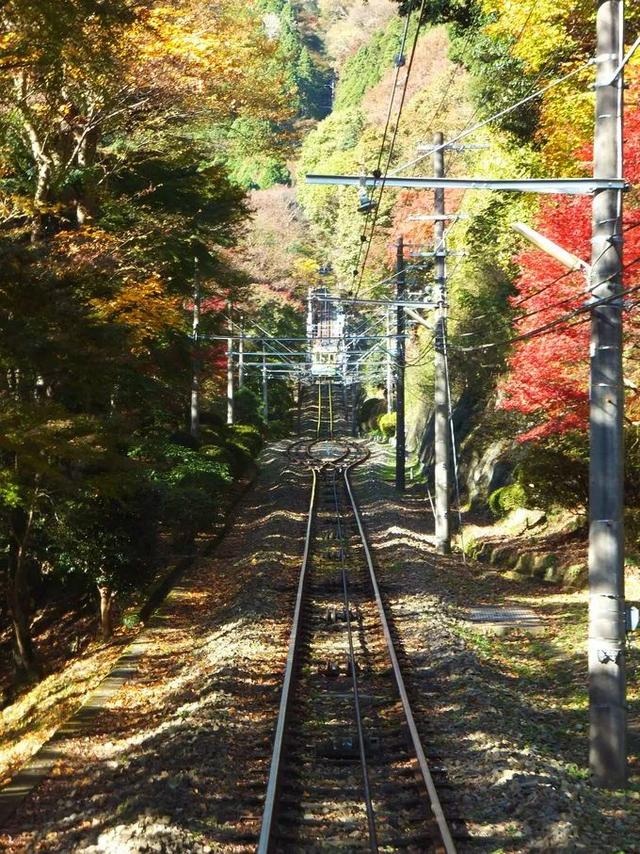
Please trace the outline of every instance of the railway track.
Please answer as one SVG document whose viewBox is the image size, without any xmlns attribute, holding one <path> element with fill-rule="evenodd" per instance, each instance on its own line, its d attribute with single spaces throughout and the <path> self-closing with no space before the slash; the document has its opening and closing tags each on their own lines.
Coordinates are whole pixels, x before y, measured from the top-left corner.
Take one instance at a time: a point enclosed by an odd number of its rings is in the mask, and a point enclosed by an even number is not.
<svg viewBox="0 0 640 854">
<path fill-rule="evenodd" d="M 368 456 L 358 443 L 334 437 L 334 427 L 341 411 L 331 385 L 319 389 L 315 439 L 302 439 L 288 449 L 293 461 L 310 469 L 312 482 L 304 553 L 300 575 L 258 848 L 260 854 L 281 851 L 389 851 L 452 852 L 456 851 L 419 737 L 384 608 L 365 532 L 350 477 L 354 468 Z"/>
</svg>

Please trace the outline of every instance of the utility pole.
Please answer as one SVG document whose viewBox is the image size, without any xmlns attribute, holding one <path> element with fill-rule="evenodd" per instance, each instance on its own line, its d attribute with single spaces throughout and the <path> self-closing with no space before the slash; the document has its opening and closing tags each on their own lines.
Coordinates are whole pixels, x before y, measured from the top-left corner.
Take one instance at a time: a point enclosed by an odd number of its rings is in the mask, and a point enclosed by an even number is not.
<svg viewBox="0 0 640 854">
<path fill-rule="evenodd" d="M 436 551 L 441 554 L 449 554 L 451 537 L 450 530 L 449 482 L 450 448 L 448 388 L 447 381 L 446 350 L 447 323 L 446 318 L 447 303 L 446 248 L 444 244 L 445 214 L 444 189 L 436 189 L 434 210 L 435 270 L 438 299 L 435 330 L 435 410 L 434 416 L 435 438 L 434 442 L 435 460 L 435 531 Z M 443 134 L 439 132 L 434 135 L 433 169 L 435 178 L 444 178 L 444 141 Z"/>
<path fill-rule="evenodd" d="M 394 354 L 394 348 L 392 347 L 391 326 L 391 310 L 387 308 L 386 317 L 386 346 L 385 350 L 386 354 L 386 386 L 387 408 L 387 413 L 393 412 L 393 370 L 392 357 Z"/>
<path fill-rule="evenodd" d="M 244 385 L 244 317 L 240 316 L 240 336 L 238 346 L 238 388 L 242 388 Z"/>
<path fill-rule="evenodd" d="M 228 304 L 229 324 L 229 337 L 227 340 L 228 349 L 227 354 L 227 425 L 234 425 L 234 381 L 233 358 L 233 345 L 234 341 L 233 336 L 232 307 L 231 303 Z"/>
<path fill-rule="evenodd" d="M 269 420 L 269 408 L 268 385 L 268 374 L 266 358 L 265 342 L 263 341 L 262 351 L 263 349 L 262 360 L 262 386 L 263 408 L 263 416 L 266 424 Z"/>
<path fill-rule="evenodd" d="M 405 399 L 404 387 L 405 371 L 405 346 L 404 342 L 405 326 L 405 312 L 402 306 L 398 305 L 396 311 L 396 331 L 397 335 L 396 352 L 396 437 L 395 486 L 398 491 L 403 492 L 405 488 Z M 399 302 L 405 297 L 405 286 L 404 243 L 402 235 L 397 239 L 396 268 L 396 295 Z"/>
<path fill-rule="evenodd" d="M 200 389 L 200 370 L 201 372 L 199 345 L 199 330 L 201 307 L 201 298 L 198 263 L 198 259 L 194 257 L 194 279 L 193 302 L 192 335 L 193 346 L 190 425 L 190 433 L 193 438 L 199 438 L 200 430 L 200 403 L 199 399 Z"/>
<path fill-rule="evenodd" d="M 592 309 L 590 384 L 590 430 L 589 649 L 590 763 L 594 783 L 609 788 L 623 787 L 627 781 L 624 565 L 623 510 L 623 412 L 624 402 L 622 358 L 622 190 L 602 189 L 594 193 L 591 289 L 592 299 L 614 298 Z M 596 108 L 594 151 L 594 177 L 611 179 L 622 178 L 623 73 L 613 79 L 623 55 L 623 3 L 619 0 L 599 0 L 597 13 Z"/>
</svg>

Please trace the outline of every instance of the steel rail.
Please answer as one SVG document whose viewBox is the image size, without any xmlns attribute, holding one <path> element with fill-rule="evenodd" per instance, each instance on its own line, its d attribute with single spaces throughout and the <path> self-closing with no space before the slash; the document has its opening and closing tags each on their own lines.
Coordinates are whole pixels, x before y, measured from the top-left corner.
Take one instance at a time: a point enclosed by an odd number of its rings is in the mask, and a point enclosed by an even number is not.
<svg viewBox="0 0 640 854">
<path fill-rule="evenodd" d="M 346 539 L 344 535 L 338 495 L 336 472 L 334 468 L 333 475 L 333 489 L 339 538 L 341 545 L 341 569 L 343 596 L 351 670 L 355 717 L 363 782 L 363 789 L 371 852 L 377 854 L 378 850 L 378 843 L 374 812 L 366 754 L 366 750 L 363 724 L 353 640 L 353 630 L 351 622 L 350 603 L 345 556 Z"/>
<path fill-rule="evenodd" d="M 292 443 L 285 451 L 293 462 L 302 462 L 295 459 L 295 455 L 298 450 L 303 450 L 307 457 L 306 464 L 310 466 L 319 463 L 321 468 L 335 467 L 336 465 L 344 462 L 351 453 L 361 451 L 356 444 L 338 440 L 338 443 L 343 445 L 345 449 L 341 455 L 325 460 L 314 454 L 313 449 L 316 445 L 320 445 L 327 440 L 319 439 L 311 439 L 305 438 Z M 359 457 L 358 461 L 362 461 Z"/>
<path fill-rule="evenodd" d="M 334 436 L 334 425 L 333 404 L 332 383 L 330 379 L 328 382 L 328 393 L 329 415 L 329 436 L 332 440 Z"/>
<path fill-rule="evenodd" d="M 302 566 L 299 579 L 293 622 L 290 638 L 286 665 L 270 770 L 258 848 L 258 854 L 267 854 L 270 850 L 270 841 L 276 810 L 281 761 L 287 722 L 289 715 L 295 667 L 301 632 L 303 605 L 311 545 L 313 524 L 317 494 L 318 473 L 313 469 L 312 476 L 312 487 Z"/>
<path fill-rule="evenodd" d="M 359 509 L 356 501 L 350 480 L 350 473 L 355 464 L 345 468 L 343 475 L 362 544 L 378 609 L 399 695 L 401 700 L 416 757 L 430 800 L 431 808 L 439 828 L 445 850 L 449 854 L 456 854 L 456 848 L 443 811 L 421 742 L 397 657 L 377 580 L 372 557 Z"/>
</svg>

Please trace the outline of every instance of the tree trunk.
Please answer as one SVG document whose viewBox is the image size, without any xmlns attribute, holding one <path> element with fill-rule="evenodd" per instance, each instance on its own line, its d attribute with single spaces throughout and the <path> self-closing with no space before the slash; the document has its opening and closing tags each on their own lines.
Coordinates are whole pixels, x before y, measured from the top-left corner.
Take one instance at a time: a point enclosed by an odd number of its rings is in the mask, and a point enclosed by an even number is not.
<svg viewBox="0 0 640 854">
<path fill-rule="evenodd" d="M 36 243 L 44 238 L 46 231 L 46 215 L 44 207 L 48 199 L 51 177 L 51 165 L 49 161 L 38 161 L 37 166 L 38 177 L 34 197 L 34 211 L 31 230 L 31 242 Z"/>
<path fill-rule="evenodd" d="M 99 132 L 95 129 L 87 132 L 79 142 L 77 158 L 78 167 L 87 170 L 83 176 L 82 183 L 76 202 L 76 213 L 78 225 L 83 225 L 95 218 L 97 211 L 97 192 L 95 176 L 92 170 L 95 165 Z"/>
<path fill-rule="evenodd" d="M 30 110 L 25 101 L 26 95 L 24 88 L 26 84 L 23 77 L 18 77 L 17 87 L 23 92 L 23 103 L 22 107 L 23 125 L 30 143 L 33 160 L 37 176 L 33 199 L 34 203 L 34 211 L 31 230 L 31 242 L 36 243 L 45 236 L 47 215 L 45 209 L 49 199 L 52 179 L 53 161 L 38 133 L 37 127 Z"/>
<path fill-rule="evenodd" d="M 38 681 L 41 677 L 41 669 L 36 656 L 31 635 L 29 618 L 24 605 L 27 593 L 26 586 L 26 574 L 25 547 L 30 527 L 30 520 L 28 515 L 21 507 L 12 512 L 12 523 L 13 535 L 9 551 L 9 568 L 7 590 L 8 607 L 12 622 L 14 635 L 13 651 L 18 680 Z"/>
<path fill-rule="evenodd" d="M 98 590 L 100 597 L 100 616 L 102 637 L 106 641 L 111 639 L 113 635 L 113 606 L 115 598 L 115 593 L 111 587 L 107 585 L 98 585 Z"/>
</svg>

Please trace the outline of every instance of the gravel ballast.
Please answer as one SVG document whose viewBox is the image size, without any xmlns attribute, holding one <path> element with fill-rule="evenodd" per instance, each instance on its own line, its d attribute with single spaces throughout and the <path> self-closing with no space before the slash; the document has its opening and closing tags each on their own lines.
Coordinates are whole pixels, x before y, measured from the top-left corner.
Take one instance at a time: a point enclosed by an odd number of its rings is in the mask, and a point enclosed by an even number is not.
<svg viewBox="0 0 640 854">
<path fill-rule="evenodd" d="M 261 457 L 262 470 L 254 486 L 237 507 L 235 524 L 211 557 L 201 558 L 176 588 L 151 625 L 151 643 L 135 674 L 84 732 L 59 744 L 60 756 L 51 774 L 25 801 L 0 834 L 0 849 L 10 852 L 70 852 L 88 854 L 132 854 L 136 852 L 244 852 L 255 851 L 304 537 L 309 478 L 289 464 L 284 443 L 269 448 Z M 633 785 L 627 793 L 604 793 L 591 787 L 585 769 L 587 728 L 582 649 L 569 650 L 571 620 L 584 611 L 585 594 L 560 595 L 552 589 L 505 580 L 484 565 L 462 564 L 460 558 L 434 556 L 428 502 L 415 491 L 400 499 L 384 478 L 388 449 L 377 448 L 354 478 L 388 610 L 393 619 L 423 741 L 438 778 L 446 780 L 441 799 L 457 834 L 459 852 L 589 851 L 614 853 L 640 851 L 636 838 L 640 820 L 636 753 L 633 758 Z M 466 607 L 500 604 L 531 607 L 545 619 L 543 635 L 511 634 L 501 637 L 483 636 L 461 618 Z M 630 709 L 632 725 L 639 713 L 634 699 Z"/>
</svg>

